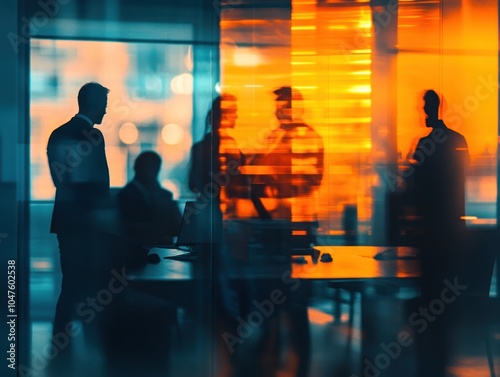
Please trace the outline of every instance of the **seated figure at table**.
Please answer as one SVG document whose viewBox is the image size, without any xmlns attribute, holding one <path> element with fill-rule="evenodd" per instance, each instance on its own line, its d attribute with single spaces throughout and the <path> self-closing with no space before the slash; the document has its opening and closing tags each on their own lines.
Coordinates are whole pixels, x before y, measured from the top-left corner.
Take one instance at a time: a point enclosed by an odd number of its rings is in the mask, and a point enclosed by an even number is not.
<svg viewBox="0 0 500 377">
<path fill-rule="evenodd" d="M 147 151 L 140 154 L 135 161 L 134 167 L 135 173 L 134 179 L 118 192 L 118 201 L 120 217 L 124 234 L 127 239 L 129 247 L 129 252 L 126 258 L 128 262 L 135 263 L 144 261 L 146 257 L 146 251 L 141 248 L 147 245 L 165 245 L 172 244 L 173 236 L 176 236 L 180 226 L 181 214 L 171 192 L 161 187 L 158 180 L 161 164 L 161 158 L 156 152 Z"/>
</svg>

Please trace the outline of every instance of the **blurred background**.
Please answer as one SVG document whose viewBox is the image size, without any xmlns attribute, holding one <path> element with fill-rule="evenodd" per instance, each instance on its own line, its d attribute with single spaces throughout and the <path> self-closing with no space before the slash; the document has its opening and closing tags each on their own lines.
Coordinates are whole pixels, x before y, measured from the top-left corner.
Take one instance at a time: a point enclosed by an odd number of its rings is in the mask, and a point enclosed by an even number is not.
<svg viewBox="0 0 500 377">
<path fill-rule="evenodd" d="M 223 91 L 237 96 L 238 118 L 231 134 L 244 154 L 252 155 L 261 146 L 260 131 L 277 127 L 273 90 L 290 85 L 303 94 L 304 121 L 319 133 L 324 143 L 325 161 L 324 179 L 311 205 L 316 207 L 319 243 L 327 245 L 344 244 L 346 231 L 355 229 L 357 245 L 385 245 L 404 240 L 404 229 L 398 229 L 394 241 L 392 198 L 403 189 L 403 176 L 419 138 L 430 132 L 425 127 L 422 93 L 432 88 L 442 96 L 441 117 L 448 126 L 464 135 L 469 145 L 471 164 L 467 179 L 467 220 L 470 227 L 495 227 L 497 223 L 498 67 L 498 2 L 493 0 L 370 0 L 237 0 L 209 1 L 53 0 L 42 2 L 25 0 L 9 7 L 16 16 L 8 18 L 3 49 L 10 58 L 4 65 L 16 69 L 15 79 L 3 74 L 16 91 L 5 91 L 3 110 L 14 121 L 0 134 L 2 167 L 0 171 L 3 182 L 14 184 L 11 194 L 15 201 L 23 203 L 18 230 L 24 234 L 18 242 L 24 259 L 29 261 L 31 319 L 51 321 L 59 288 L 57 240 L 49 231 L 54 191 L 46 159 L 46 145 L 50 133 L 77 113 L 77 91 L 85 82 L 96 81 L 110 89 L 107 113 L 102 124 L 112 188 L 123 187 L 133 176 L 133 160 L 142 150 L 155 149 L 163 159 L 160 181 L 180 203 L 194 199 L 186 184 L 191 144 L 204 137 L 205 117 L 213 98 Z"/>
</svg>

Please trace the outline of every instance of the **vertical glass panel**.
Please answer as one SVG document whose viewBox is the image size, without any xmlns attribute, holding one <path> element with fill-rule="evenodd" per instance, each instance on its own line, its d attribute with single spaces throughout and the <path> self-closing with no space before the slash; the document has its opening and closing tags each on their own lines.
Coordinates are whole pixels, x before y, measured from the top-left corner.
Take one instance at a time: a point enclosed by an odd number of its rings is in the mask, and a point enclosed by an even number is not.
<svg viewBox="0 0 500 377">
<path fill-rule="evenodd" d="M 192 60 L 192 46 L 180 44 L 164 45 L 160 44 L 48 40 L 36 39 L 32 41 L 31 60 L 31 136 L 32 200 L 52 200 L 54 193 L 46 158 L 46 146 L 49 135 L 57 127 L 65 123 L 78 112 L 77 99 L 78 90 L 85 82 L 96 81 L 110 89 L 107 112 L 102 125 L 97 126 L 104 134 L 112 188 L 122 186 L 133 177 L 133 161 L 141 151 L 152 149 L 157 151 L 164 160 L 159 181 L 178 198 L 187 192 L 186 166 L 189 158 L 189 150 L 192 143 L 192 95 L 193 91 Z"/>
<path fill-rule="evenodd" d="M 77 96 L 79 88 L 86 82 L 96 81 L 110 89 L 107 112 L 101 125 L 96 126 L 103 132 L 112 187 L 122 187 L 134 177 L 133 164 L 136 156 L 142 151 L 152 149 L 159 153 L 163 161 L 159 179 L 162 185 L 173 193 L 176 199 L 191 195 L 187 187 L 187 167 L 192 139 L 192 111 L 193 75 L 192 46 L 183 44 L 132 43 L 31 39 L 30 107 L 31 123 L 31 241 L 32 317 L 52 319 L 52 314 L 59 291 L 59 262 L 56 237 L 49 232 L 55 189 L 50 176 L 46 152 L 48 138 L 53 130 L 71 119 L 78 111 Z M 37 294 L 38 289 L 49 294 Z"/>
</svg>

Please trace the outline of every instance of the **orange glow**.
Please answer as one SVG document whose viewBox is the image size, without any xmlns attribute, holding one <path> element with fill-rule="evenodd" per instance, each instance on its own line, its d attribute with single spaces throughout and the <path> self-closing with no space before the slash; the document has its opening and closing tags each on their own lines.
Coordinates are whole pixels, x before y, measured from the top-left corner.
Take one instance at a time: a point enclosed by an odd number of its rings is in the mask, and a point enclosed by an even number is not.
<svg viewBox="0 0 500 377">
<path fill-rule="evenodd" d="M 321 253 L 328 253 L 332 256 L 333 261 L 329 263 L 325 263 L 321 262 L 313 263 L 310 257 L 306 257 L 308 264 L 293 264 L 291 277 L 301 279 L 345 279 L 368 278 L 415 278 L 420 276 L 420 269 L 418 260 L 394 260 L 378 261 L 373 258 L 375 254 L 387 248 L 368 246 L 351 246 L 347 247 L 343 246 L 317 246 Z M 411 248 L 398 248 L 398 253 L 405 255 L 413 253 Z"/>
<path fill-rule="evenodd" d="M 138 138 L 139 134 L 136 125 L 131 122 L 126 122 L 120 127 L 119 132 L 119 137 L 122 142 L 126 144 L 132 144 L 136 142 Z"/>
<path fill-rule="evenodd" d="M 412 159 L 412 150 L 419 138 L 426 134 L 421 99 L 423 90 L 433 88 L 443 95 L 441 110 L 443 120 L 449 127 L 462 133 L 468 141 L 471 155 L 470 176 L 467 181 L 469 206 L 468 215 L 477 217 L 476 222 L 495 217 L 490 212 L 496 208 L 497 89 L 498 71 L 496 38 L 487 38 L 497 31 L 497 3 L 490 0 L 482 5 L 466 1 L 458 10 L 445 4 L 442 15 L 438 6 L 424 6 L 403 1 L 397 12 L 398 22 L 393 31 L 382 30 L 373 12 L 383 12 L 383 7 L 370 7 L 366 1 L 354 6 L 319 6 L 316 2 L 292 0 L 291 15 L 286 14 L 276 23 L 264 17 L 232 13 L 222 22 L 221 37 L 234 42 L 221 50 L 221 76 L 224 89 L 238 97 L 239 117 L 232 135 L 244 153 L 250 155 L 263 148 L 263 135 L 277 127 L 272 91 L 286 84 L 300 90 L 304 98 L 303 120 L 321 135 L 325 146 L 325 175 L 316 196 L 309 204 L 317 213 L 320 233 L 339 237 L 343 235 L 342 215 L 346 206 L 353 204 L 357 207 L 357 227 L 370 236 L 385 237 L 383 229 L 377 229 L 376 218 L 376 206 L 381 206 L 389 189 L 386 180 L 388 166 L 401 166 Z M 251 50 L 261 56 L 267 64 L 253 65 L 248 58 L 245 66 L 238 66 L 233 59 L 235 44 L 252 45 Z M 240 207 L 242 216 L 256 216 L 251 203 L 242 201 Z M 268 163 L 266 175 L 280 170 Z M 487 213 L 477 213 L 476 208 L 488 207 Z M 303 207 L 291 217 L 298 219 Z M 267 198 L 268 205 L 275 206 L 271 198 Z"/>
<path fill-rule="evenodd" d="M 309 321 L 313 324 L 320 325 L 324 325 L 330 323 L 332 323 L 333 319 L 333 315 L 327 314 L 317 309 L 313 308 L 308 308 L 308 317 Z"/>
</svg>

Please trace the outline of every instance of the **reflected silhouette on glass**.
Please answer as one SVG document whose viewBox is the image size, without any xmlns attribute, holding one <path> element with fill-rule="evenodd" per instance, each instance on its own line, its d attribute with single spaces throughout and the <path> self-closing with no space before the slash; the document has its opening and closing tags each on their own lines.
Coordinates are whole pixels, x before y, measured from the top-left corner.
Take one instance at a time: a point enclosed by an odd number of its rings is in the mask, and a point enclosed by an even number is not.
<svg viewBox="0 0 500 377">
<path fill-rule="evenodd" d="M 272 92 L 276 95 L 275 115 L 280 125 L 271 131 L 265 140 L 263 148 L 251 158 L 251 164 L 262 167 L 260 174 L 256 175 L 252 181 L 254 197 L 256 189 L 261 197 L 270 198 L 264 206 L 269 215 L 265 215 L 262 209 L 258 209 L 260 218 L 286 219 L 296 222 L 302 222 L 317 223 L 317 217 L 316 205 L 317 205 L 316 193 L 322 182 L 324 166 L 324 150 L 322 138 L 312 127 L 304 122 L 302 118 L 303 110 L 303 97 L 299 91 L 288 86 L 284 86 Z"/>
<path fill-rule="evenodd" d="M 235 206 L 233 198 L 240 196 L 239 191 L 244 190 L 239 169 L 245 162 L 245 157 L 238 147 L 236 141 L 227 133 L 236 126 L 237 114 L 237 106 L 236 97 L 230 94 L 222 94 L 213 100 L 211 108 L 206 117 L 205 135 L 203 139 L 192 146 L 191 153 L 189 176 L 189 189 L 197 194 L 199 201 L 206 202 L 213 198 L 219 207 L 223 202 L 223 212 L 226 217 L 234 216 Z"/>
</svg>

